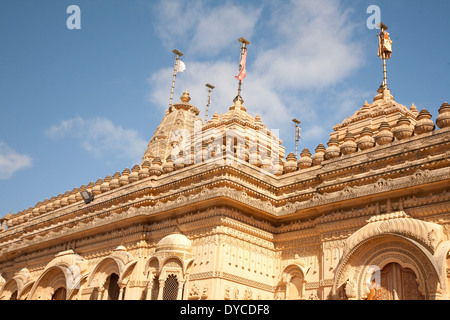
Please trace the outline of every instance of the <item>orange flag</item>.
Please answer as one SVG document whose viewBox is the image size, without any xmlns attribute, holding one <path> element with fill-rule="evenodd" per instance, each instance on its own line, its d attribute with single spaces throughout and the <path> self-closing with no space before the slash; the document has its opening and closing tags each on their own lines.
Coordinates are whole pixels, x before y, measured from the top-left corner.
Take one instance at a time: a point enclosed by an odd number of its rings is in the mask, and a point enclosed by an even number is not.
<svg viewBox="0 0 450 320">
<path fill-rule="evenodd" d="M 240 72 L 238 76 L 236 76 L 236 80 L 237 79 L 241 81 L 246 77 L 246 64 L 247 50 L 248 49 L 244 48 L 244 51 L 241 58 L 240 65 Z"/>
<path fill-rule="evenodd" d="M 383 51 L 385 55 L 385 59 L 390 59 L 392 51 L 392 41 L 389 37 L 389 33 L 385 31 L 384 31 L 379 34 L 379 42 L 378 55 L 381 59 L 383 56 Z"/>
</svg>

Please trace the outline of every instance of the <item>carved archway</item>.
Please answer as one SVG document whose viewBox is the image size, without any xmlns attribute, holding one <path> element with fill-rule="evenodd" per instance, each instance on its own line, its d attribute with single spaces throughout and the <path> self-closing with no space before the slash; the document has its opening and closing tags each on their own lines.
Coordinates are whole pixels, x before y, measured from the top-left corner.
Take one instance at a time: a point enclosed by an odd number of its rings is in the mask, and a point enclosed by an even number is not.
<svg viewBox="0 0 450 320">
<path fill-rule="evenodd" d="M 155 252 L 150 256 L 145 265 L 144 272 L 147 276 L 148 282 L 146 298 L 162 300 L 166 297 L 175 297 L 179 300 L 184 298 L 188 280 L 188 276 L 194 260 L 191 251 L 191 242 L 187 237 L 176 231 L 160 239 L 158 243 Z M 178 291 L 175 296 L 175 293 L 168 294 L 166 285 L 170 286 L 174 290 Z"/>
<path fill-rule="evenodd" d="M 30 292 L 32 287 L 35 282 L 31 280 L 31 276 L 26 268 L 24 268 L 15 275 L 12 279 L 8 281 L 0 292 L 0 300 L 24 300 L 28 299 L 28 295 Z"/>
<path fill-rule="evenodd" d="M 1 290 L 0 293 L 0 300 L 18 300 L 18 294 L 19 288 L 18 290 L 18 285 L 15 279 L 12 279 L 7 282 Z"/>
<path fill-rule="evenodd" d="M 34 286 L 30 294 L 30 300 L 51 300 L 55 292 L 60 288 L 64 288 L 67 294 L 67 283 L 66 275 L 62 267 L 55 266 L 48 269 L 39 277 Z M 67 300 L 67 295 L 62 299 Z"/>
<path fill-rule="evenodd" d="M 305 275 L 307 271 L 302 265 L 298 264 L 291 264 L 284 269 L 282 275 L 281 280 L 279 284 L 285 288 L 284 292 L 285 299 L 290 300 L 302 300 L 306 299 L 305 296 L 305 283 L 306 285 Z"/>
<path fill-rule="evenodd" d="M 133 259 L 132 255 L 126 251 L 125 247 L 121 246 L 115 249 L 113 253 L 109 256 L 100 261 L 94 269 L 87 283 L 90 293 L 90 300 L 101 300 L 106 299 L 110 296 L 108 293 L 109 288 L 114 288 L 116 284 L 115 282 L 113 287 L 110 282 L 112 278 L 116 282 L 119 287 L 120 293 L 118 299 L 122 300 L 124 297 L 124 291 L 127 284 L 129 276 L 137 262 L 137 260 Z M 117 275 L 117 281 L 115 277 L 110 277 L 114 274 Z"/>
<path fill-rule="evenodd" d="M 438 270 L 440 271 L 440 278 L 443 279 L 443 288 L 442 299 L 450 299 L 450 241 L 445 241 L 440 245 L 436 251 L 435 255 L 438 266 Z"/>
<path fill-rule="evenodd" d="M 87 267 L 87 263 L 85 259 L 74 253 L 71 249 L 57 254 L 53 260 L 45 267 L 43 272 L 33 285 L 28 296 L 30 300 L 51 300 L 53 296 L 61 287 L 65 289 L 58 292 L 58 297 L 66 299 L 70 299 L 79 288 L 82 280 L 86 277 Z"/>
<path fill-rule="evenodd" d="M 146 264 L 144 269 L 144 273 L 146 276 L 147 282 L 148 282 L 146 294 L 146 300 L 156 300 L 158 299 L 159 289 L 159 285 L 160 263 L 158 259 L 158 258 L 153 256 L 153 257 L 148 260 Z"/>
<path fill-rule="evenodd" d="M 436 299 L 440 294 L 442 287 L 439 269 L 433 255 L 436 251 L 443 238 L 441 226 L 435 224 L 408 218 L 402 218 L 370 223 L 347 239 L 347 247 L 336 271 L 335 281 L 333 287 L 333 297 L 338 299 L 345 297 L 349 299 L 365 299 L 369 291 L 370 280 L 375 270 L 380 270 L 389 263 L 398 263 L 401 267 L 411 269 L 417 277 L 420 291 L 426 299 Z"/>
</svg>

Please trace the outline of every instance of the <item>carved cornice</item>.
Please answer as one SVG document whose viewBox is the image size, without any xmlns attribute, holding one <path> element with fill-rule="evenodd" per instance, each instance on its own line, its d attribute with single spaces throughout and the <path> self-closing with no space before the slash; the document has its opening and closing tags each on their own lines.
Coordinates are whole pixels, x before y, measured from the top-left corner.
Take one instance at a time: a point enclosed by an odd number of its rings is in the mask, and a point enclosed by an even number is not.
<svg viewBox="0 0 450 320">
<path fill-rule="evenodd" d="M 39 216 L 0 232 L 0 254 L 24 248 L 28 246 L 73 236 L 77 234 L 87 234 L 108 226 L 126 225 L 132 221 L 146 224 L 157 217 L 183 216 L 201 208 L 205 209 L 217 205 L 235 207 L 239 210 L 257 215 L 262 228 L 271 232 L 278 221 L 296 221 L 306 212 L 320 210 L 326 214 L 322 217 L 313 217 L 313 223 L 303 221 L 297 227 L 301 229 L 315 228 L 318 223 L 322 224 L 322 231 L 326 232 L 326 223 L 335 223 L 330 215 L 335 209 L 330 210 L 335 203 L 355 207 L 355 201 L 370 196 L 373 205 L 375 195 L 380 199 L 389 198 L 389 194 L 406 190 L 412 190 L 423 185 L 443 185 L 450 180 L 450 173 L 448 169 L 450 161 L 449 153 L 446 149 L 450 143 L 450 130 L 445 129 L 415 137 L 409 141 L 399 141 L 388 148 L 384 146 L 367 150 L 356 154 L 325 161 L 319 166 L 287 174 L 280 177 L 263 173 L 256 167 L 245 162 L 237 162 L 233 165 L 219 165 L 212 163 L 201 163 L 162 176 L 144 179 L 98 195 L 95 202 L 88 204 L 74 203 Z M 446 213 L 443 205 L 433 204 L 428 210 L 442 214 Z M 426 215 L 417 210 L 410 209 L 412 216 Z M 378 162 L 382 163 L 381 168 L 370 167 Z M 447 194 L 440 203 L 444 203 L 449 200 Z M 287 227 L 283 226 L 275 232 L 283 232 Z M 408 158 L 412 153 L 416 156 Z"/>
</svg>

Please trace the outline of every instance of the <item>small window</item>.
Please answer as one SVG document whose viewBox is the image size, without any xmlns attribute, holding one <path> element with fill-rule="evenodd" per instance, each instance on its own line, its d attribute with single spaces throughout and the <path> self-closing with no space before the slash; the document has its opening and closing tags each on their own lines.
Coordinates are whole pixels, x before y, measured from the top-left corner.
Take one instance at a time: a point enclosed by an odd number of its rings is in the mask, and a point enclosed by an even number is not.
<svg viewBox="0 0 450 320">
<path fill-rule="evenodd" d="M 165 282 L 163 294 L 163 300 L 177 300 L 179 283 L 178 282 L 176 275 L 170 274 L 167 278 Z"/>
</svg>

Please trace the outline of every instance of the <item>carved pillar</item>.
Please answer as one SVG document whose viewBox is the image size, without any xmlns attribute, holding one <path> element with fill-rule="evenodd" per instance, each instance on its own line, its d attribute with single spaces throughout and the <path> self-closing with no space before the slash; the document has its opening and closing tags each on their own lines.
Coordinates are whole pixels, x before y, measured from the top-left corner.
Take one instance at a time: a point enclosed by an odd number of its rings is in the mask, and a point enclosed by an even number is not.
<svg viewBox="0 0 450 320">
<path fill-rule="evenodd" d="M 124 290 L 126 286 L 124 285 L 120 285 L 119 294 L 118 300 L 123 300 Z"/>
<path fill-rule="evenodd" d="M 178 286 L 177 300 L 182 300 L 183 296 L 184 282 L 185 281 L 179 281 Z"/>
<path fill-rule="evenodd" d="M 290 282 L 292 277 L 290 276 L 292 275 L 285 275 L 285 280 L 284 278 L 285 286 L 285 300 L 288 300 L 290 297 L 289 292 Z"/>
<path fill-rule="evenodd" d="M 430 294 L 430 299 L 428 300 L 442 300 L 442 294 L 439 292 L 433 292 L 431 293 Z"/>
<path fill-rule="evenodd" d="M 160 278 L 159 283 L 158 301 L 159 300 L 163 300 L 163 295 L 165 284 L 165 280 L 161 280 Z"/>
<path fill-rule="evenodd" d="M 188 300 L 188 296 L 189 294 L 188 290 L 189 286 L 189 275 L 188 275 L 185 277 L 184 288 L 183 300 Z"/>
<path fill-rule="evenodd" d="M 146 298 L 144 299 L 148 300 L 151 300 L 152 296 L 153 288 L 153 283 L 154 281 L 152 280 L 152 275 L 148 278 L 151 279 L 151 280 L 148 281 L 147 288 Z"/>
<path fill-rule="evenodd" d="M 99 287 L 98 289 L 98 293 L 97 300 L 103 300 L 103 297 L 105 289 L 103 287 Z"/>
<path fill-rule="evenodd" d="M 302 300 L 306 300 L 306 298 L 307 300 L 305 291 L 306 285 L 306 283 L 307 281 L 303 279 L 301 285 L 301 295 L 300 299 Z"/>
</svg>

